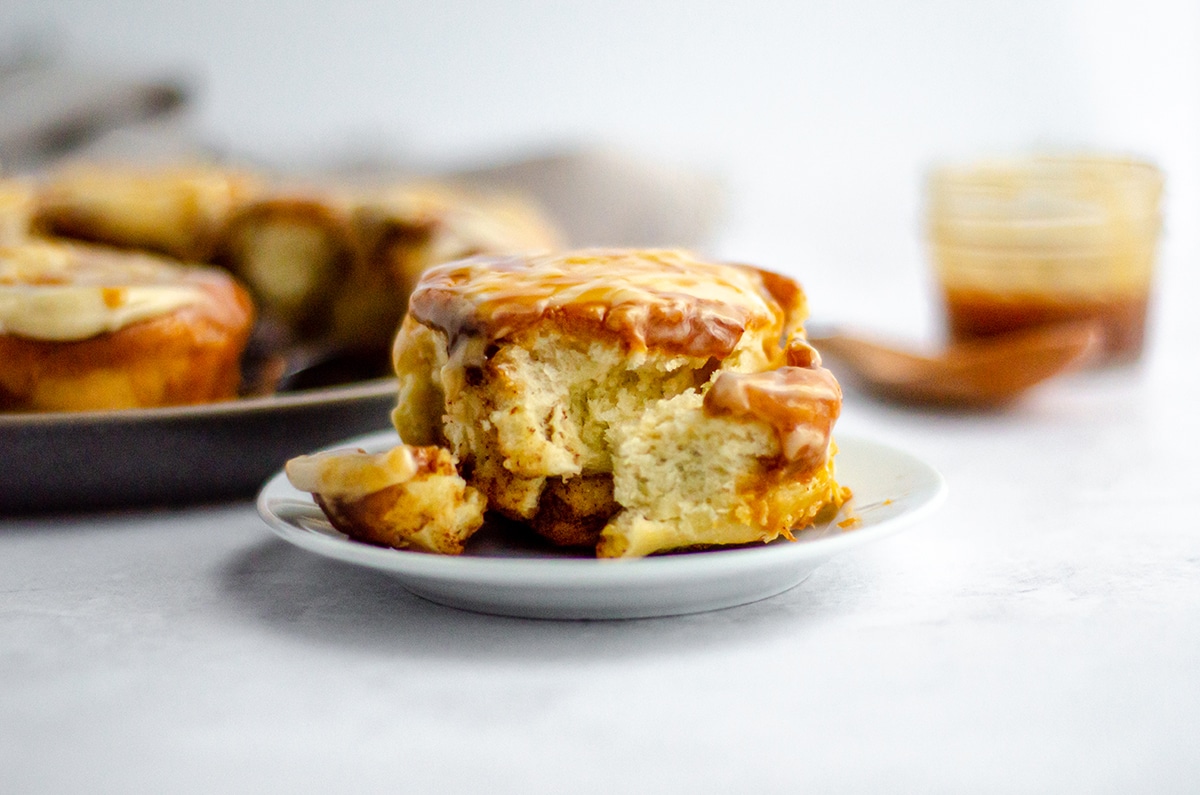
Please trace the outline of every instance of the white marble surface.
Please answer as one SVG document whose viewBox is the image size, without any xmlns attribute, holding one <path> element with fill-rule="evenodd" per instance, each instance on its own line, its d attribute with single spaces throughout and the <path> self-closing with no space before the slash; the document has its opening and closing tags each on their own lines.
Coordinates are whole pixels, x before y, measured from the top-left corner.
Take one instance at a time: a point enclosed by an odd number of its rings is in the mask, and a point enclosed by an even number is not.
<svg viewBox="0 0 1200 795">
<path fill-rule="evenodd" d="M 480 616 L 435 606 L 407 594 L 384 576 L 312 557 L 273 537 L 248 503 L 165 510 L 5 519 L 0 533 L 0 788 L 8 792 L 321 791 L 348 790 L 553 792 L 672 791 L 916 791 L 1186 792 L 1200 783 L 1200 524 L 1196 520 L 1199 382 L 1192 345 L 1198 331 L 1184 304 L 1165 301 L 1160 331 L 1142 368 L 1080 375 L 1050 384 L 1008 413 L 949 415 L 890 408 L 850 393 L 842 427 L 911 449 L 943 471 L 952 491 L 942 512 L 913 529 L 834 559 L 794 590 L 755 605 L 688 617 L 622 622 L 544 622 Z M 1177 283 L 1194 296 L 1195 278 Z"/>
</svg>

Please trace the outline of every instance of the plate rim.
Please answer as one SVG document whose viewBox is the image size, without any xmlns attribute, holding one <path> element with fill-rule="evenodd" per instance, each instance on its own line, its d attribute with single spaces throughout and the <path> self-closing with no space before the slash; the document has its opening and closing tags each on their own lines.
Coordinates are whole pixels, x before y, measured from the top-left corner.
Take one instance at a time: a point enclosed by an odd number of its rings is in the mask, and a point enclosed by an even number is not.
<svg viewBox="0 0 1200 795">
<path fill-rule="evenodd" d="M 846 446 L 866 445 L 903 457 L 922 468 L 932 490 L 923 501 L 898 515 L 871 526 L 801 542 L 787 542 L 631 559 L 486 557 L 482 556 L 450 556 L 380 547 L 297 527 L 276 513 L 269 503 L 275 500 L 290 502 L 320 513 L 311 496 L 292 487 L 282 469 L 266 481 L 255 500 L 257 512 L 276 535 L 298 547 L 322 556 L 406 577 L 496 585 L 574 586 L 581 588 L 613 585 L 628 578 L 652 575 L 659 581 L 678 579 L 691 581 L 708 576 L 724 576 L 730 568 L 751 567 L 763 560 L 775 567 L 830 557 L 846 549 L 892 535 L 937 511 L 947 498 L 949 488 L 939 470 L 906 450 L 852 433 L 836 435 L 843 456 Z M 355 436 L 322 449 L 360 447 L 370 450 L 382 442 L 400 442 L 393 430 Z"/>
</svg>

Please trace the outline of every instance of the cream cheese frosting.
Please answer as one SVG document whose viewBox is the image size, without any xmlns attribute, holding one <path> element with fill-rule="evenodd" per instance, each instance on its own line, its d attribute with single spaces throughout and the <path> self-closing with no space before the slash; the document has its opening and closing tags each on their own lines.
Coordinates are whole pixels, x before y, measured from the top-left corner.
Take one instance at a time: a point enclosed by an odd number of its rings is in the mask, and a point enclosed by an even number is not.
<svg viewBox="0 0 1200 795">
<path fill-rule="evenodd" d="M 387 451 L 373 454 L 360 450 L 334 450 L 296 457 L 286 462 L 286 474 L 292 485 L 298 489 L 338 499 L 356 499 L 411 480 L 421 471 L 421 464 L 407 445 L 399 445 Z"/>
<path fill-rule="evenodd" d="M 21 245 L 0 247 L 0 334 L 11 334 L 44 341 L 76 341 L 119 330 L 131 324 L 172 313 L 178 309 L 211 300 L 197 282 L 186 277 L 193 270 L 151 257 L 48 242 L 33 242 Z"/>
</svg>

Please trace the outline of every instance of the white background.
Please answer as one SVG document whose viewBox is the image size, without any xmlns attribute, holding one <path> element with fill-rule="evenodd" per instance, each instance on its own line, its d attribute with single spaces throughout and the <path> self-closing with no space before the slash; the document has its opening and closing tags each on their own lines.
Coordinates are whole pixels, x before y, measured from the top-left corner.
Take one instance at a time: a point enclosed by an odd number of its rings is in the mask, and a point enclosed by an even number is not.
<svg viewBox="0 0 1200 795">
<path fill-rule="evenodd" d="M 794 273 L 807 285 L 819 315 L 864 320 L 889 300 L 913 303 L 912 327 L 927 331 L 925 252 L 920 227 L 922 176 L 934 161 L 1043 147 L 1115 151 L 1150 158 L 1168 172 L 1167 246 L 1194 247 L 1200 177 L 1200 6 L 1191 2 L 1089 2 L 1085 0 L 1021 0 L 973 3 L 948 0 L 691 3 L 635 0 L 598 3 L 512 2 L 170 2 L 9 0 L 0 7 L 1 42 L 40 36 L 80 63 L 186 76 L 198 89 L 193 121 L 204 138 L 227 152 L 283 164 L 371 152 L 433 169 L 473 165 L 580 143 L 606 145 L 722 178 L 729 194 L 725 224 L 714 245 L 719 254 Z"/>
</svg>

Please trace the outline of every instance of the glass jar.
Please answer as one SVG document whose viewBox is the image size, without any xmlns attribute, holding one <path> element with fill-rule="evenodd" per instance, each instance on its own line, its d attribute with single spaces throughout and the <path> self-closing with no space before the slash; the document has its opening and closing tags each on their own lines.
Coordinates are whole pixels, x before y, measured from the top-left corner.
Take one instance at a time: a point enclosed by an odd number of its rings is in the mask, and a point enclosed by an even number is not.
<svg viewBox="0 0 1200 795">
<path fill-rule="evenodd" d="M 935 270 L 943 293 L 949 334 L 955 340 L 969 340 L 1062 321 L 1095 320 L 1103 331 L 1103 362 L 1135 361 L 1141 354 L 1161 221 L 1162 174 L 1154 165 L 1130 159 L 1093 156 L 1035 156 L 937 168 L 929 179 L 927 217 Z"/>
</svg>

